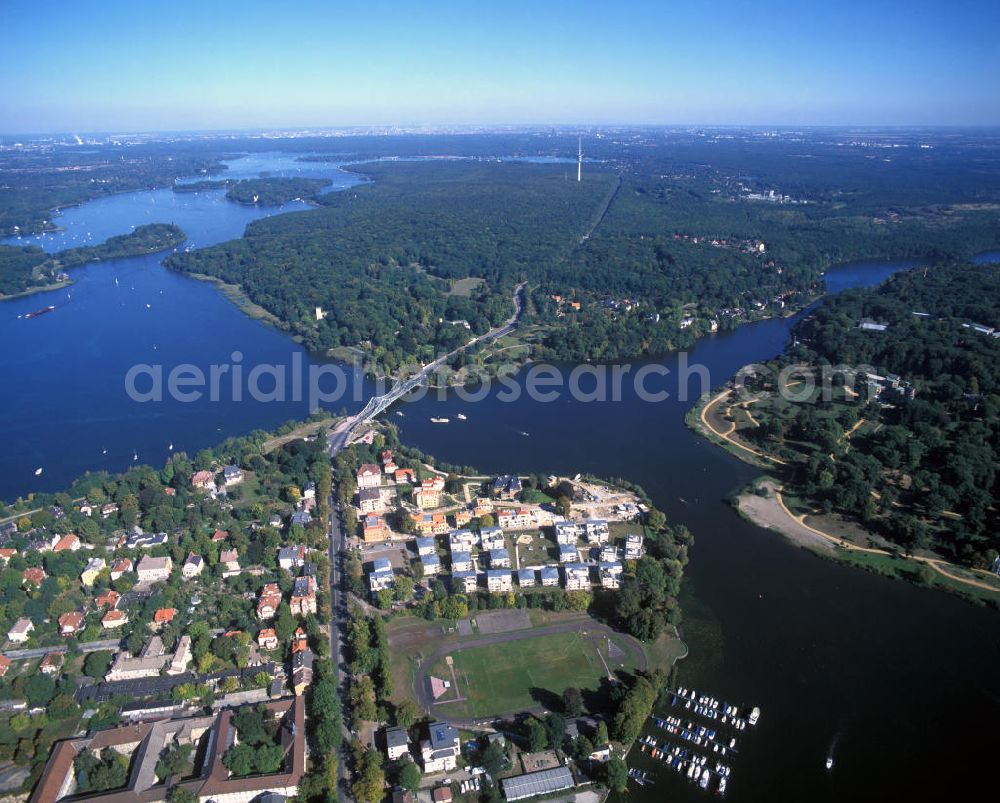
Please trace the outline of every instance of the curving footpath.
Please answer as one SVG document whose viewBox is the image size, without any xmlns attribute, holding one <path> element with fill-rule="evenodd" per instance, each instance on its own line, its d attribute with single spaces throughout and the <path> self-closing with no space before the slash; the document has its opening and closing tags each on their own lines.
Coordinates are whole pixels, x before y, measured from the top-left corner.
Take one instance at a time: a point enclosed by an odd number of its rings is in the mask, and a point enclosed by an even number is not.
<svg viewBox="0 0 1000 803">
<path fill-rule="evenodd" d="M 730 444 L 758 458 L 778 464 L 784 465 L 786 461 L 771 456 L 747 446 L 731 437 L 737 426 L 731 421 L 730 426 L 726 431 L 718 430 L 708 419 L 707 414 L 712 407 L 730 394 L 731 390 L 725 389 L 714 397 L 702 407 L 700 414 L 700 420 L 709 432 Z"/>
<path fill-rule="evenodd" d="M 835 546 L 846 551 L 850 551 L 874 554 L 893 557 L 894 553 L 884 549 L 871 547 L 863 547 L 824 532 L 812 526 L 805 522 L 805 515 L 797 516 L 790 510 L 784 502 L 780 490 L 775 490 L 775 498 L 781 509 L 793 522 Z M 935 571 L 956 582 L 1000 594 L 1000 588 L 994 585 L 963 577 L 953 573 L 944 567 L 952 567 L 953 565 L 944 560 L 914 555 L 908 555 L 908 559 L 930 566 Z"/>
</svg>

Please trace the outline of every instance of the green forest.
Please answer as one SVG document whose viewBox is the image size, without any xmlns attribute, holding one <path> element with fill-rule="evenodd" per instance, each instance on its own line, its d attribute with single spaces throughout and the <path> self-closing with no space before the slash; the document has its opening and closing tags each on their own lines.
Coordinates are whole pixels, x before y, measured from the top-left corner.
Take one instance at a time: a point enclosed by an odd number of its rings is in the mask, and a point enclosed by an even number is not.
<svg viewBox="0 0 1000 803">
<path fill-rule="evenodd" d="M 958 264 L 900 272 L 878 288 L 848 291 L 827 301 L 796 328 L 797 343 L 773 367 L 795 364 L 849 366 L 859 372 L 853 384 L 857 398 L 799 403 L 772 395 L 752 409 L 761 427 L 739 433 L 775 455 L 792 462 L 795 487 L 827 510 L 846 514 L 908 551 L 928 548 L 964 564 L 988 568 L 1000 548 L 998 512 L 993 502 L 1000 493 L 997 470 L 1000 461 L 1000 339 L 990 331 L 1000 325 L 1000 269 L 995 265 L 978 266 Z M 750 383 L 754 390 L 775 390 L 774 380 L 760 377 Z M 867 330 L 858 325 L 865 318 L 887 326 L 884 331 Z M 902 391 L 879 389 L 895 379 Z"/>
<path fill-rule="evenodd" d="M 277 206 L 293 200 L 313 198 L 332 182 L 325 179 L 269 177 L 265 178 L 249 179 L 230 183 L 226 196 L 230 200 L 245 204 L 265 206 Z"/>
<path fill-rule="evenodd" d="M 357 345 L 392 368 L 407 359 L 425 359 L 462 341 L 464 335 L 447 322 L 465 320 L 478 335 L 510 313 L 510 288 L 521 278 L 529 282 L 526 319 L 542 328 L 533 357 L 611 361 L 690 345 L 698 335 L 800 307 L 822 293 L 822 274 L 829 265 L 854 258 L 922 257 L 950 263 L 997 244 L 1000 215 L 999 194 L 974 190 L 961 170 L 936 204 L 921 179 L 938 179 L 942 166 L 918 155 L 906 174 L 886 171 L 855 154 L 805 166 L 798 146 L 742 144 L 743 149 L 788 186 L 780 186 L 782 201 L 753 200 L 777 183 L 697 160 L 710 157 L 705 144 L 659 142 L 645 153 L 617 151 L 600 165 L 587 165 L 580 184 L 567 166 L 477 159 L 373 162 L 351 166 L 373 180 L 369 185 L 319 197 L 324 209 L 275 217 L 250 224 L 243 239 L 170 258 L 175 269 L 213 275 L 242 286 L 252 300 L 272 312 L 314 349 Z M 469 297 L 450 293 L 455 281 L 469 276 L 485 280 Z M 737 146 L 719 147 L 727 163 Z M 978 203 L 944 205 L 957 197 Z M 793 183 L 788 164 L 800 164 Z M 317 321 L 316 306 L 327 314 Z"/>
<path fill-rule="evenodd" d="M 575 163 L 532 163 L 536 156 L 574 158 L 577 138 L 559 130 L 497 134 L 307 137 L 283 140 L 280 148 L 307 161 L 332 161 L 373 179 L 368 185 L 320 195 L 312 180 L 269 177 L 236 183 L 225 179 L 225 159 L 275 149 L 274 141 L 246 138 L 102 144 L 83 150 L 60 146 L 0 152 L 0 234 L 50 229 L 53 209 L 107 194 L 159 186 L 185 191 L 224 186 L 240 202 L 277 203 L 296 197 L 311 197 L 321 208 L 254 221 L 242 239 L 171 258 L 171 267 L 233 282 L 313 349 L 359 347 L 391 369 L 453 348 L 509 315 L 511 289 L 527 279 L 525 319 L 536 331 L 530 358 L 614 360 L 689 346 L 698 336 L 797 308 L 822 293 L 822 274 L 830 264 L 860 258 L 922 258 L 948 264 L 1000 245 L 1000 141 L 988 132 L 879 131 L 865 134 L 833 129 L 790 133 L 662 129 L 604 132 L 584 137 L 583 182 L 575 182 Z M 0 285 L 5 293 L 25 284 L 40 257 L 4 249 L 0 257 Z M 175 185 L 177 177 L 198 176 L 195 184 Z M 469 291 L 468 277 L 484 280 Z"/>
<path fill-rule="evenodd" d="M 481 334 L 511 315 L 513 288 L 518 280 L 564 258 L 587 229 L 594 211 L 616 181 L 610 172 L 582 185 L 565 179 L 564 170 L 537 165 L 448 161 L 370 164 L 361 168 L 375 183 L 319 197 L 324 208 L 260 220 L 248 225 L 245 238 L 190 253 L 172 255 L 167 264 L 178 270 L 212 275 L 241 285 L 250 298 L 274 313 L 314 349 L 361 345 L 391 368 L 413 357 L 425 360 L 439 350 L 448 350 L 469 339 L 469 330 L 453 322 L 466 321 L 474 334 Z M 454 282 L 469 275 L 484 278 L 487 284 L 467 295 L 450 292 Z M 317 322 L 316 306 L 329 314 Z"/>
<path fill-rule="evenodd" d="M 56 280 L 52 272 L 43 271 L 42 267 L 49 257 L 39 246 L 19 247 L 0 244 L 0 297 L 12 295 L 23 292 L 32 287 L 50 284 Z"/>
</svg>

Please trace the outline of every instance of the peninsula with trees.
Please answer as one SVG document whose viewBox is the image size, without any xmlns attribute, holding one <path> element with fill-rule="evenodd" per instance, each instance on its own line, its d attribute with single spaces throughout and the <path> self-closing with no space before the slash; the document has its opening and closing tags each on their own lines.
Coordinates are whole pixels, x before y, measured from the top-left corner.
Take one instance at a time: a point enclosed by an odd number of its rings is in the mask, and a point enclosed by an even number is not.
<svg viewBox="0 0 1000 803">
<path fill-rule="evenodd" d="M 43 291 L 63 286 L 71 281 L 65 270 L 96 261 L 116 259 L 166 251 L 183 243 L 187 236 L 177 225 L 160 223 L 139 225 L 130 233 L 112 237 L 99 245 L 70 248 L 51 254 L 36 246 L 20 247 L 0 245 L 0 298 Z"/>
<path fill-rule="evenodd" d="M 785 353 L 706 399 L 688 416 L 692 425 L 742 459 L 766 470 L 768 477 L 738 499 L 739 509 L 752 520 L 779 530 L 800 543 L 877 571 L 952 590 L 996 606 L 1000 598 L 1000 584 L 995 575 L 998 553 L 996 497 L 1000 456 L 1000 277 L 997 265 L 947 264 L 899 272 L 877 288 L 850 290 L 831 298 L 800 322 Z"/>
</svg>

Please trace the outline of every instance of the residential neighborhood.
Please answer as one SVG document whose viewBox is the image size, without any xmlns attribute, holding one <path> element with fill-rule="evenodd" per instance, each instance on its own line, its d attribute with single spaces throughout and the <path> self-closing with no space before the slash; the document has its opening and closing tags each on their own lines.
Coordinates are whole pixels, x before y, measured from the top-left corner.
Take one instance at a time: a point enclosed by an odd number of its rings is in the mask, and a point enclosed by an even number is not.
<svg viewBox="0 0 1000 803">
<path fill-rule="evenodd" d="M 483 730 L 466 745 L 445 711 L 426 710 L 407 725 L 391 724 L 394 706 L 386 707 L 388 656 L 384 622 L 392 617 L 459 620 L 475 606 L 582 610 L 597 593 L 614 592 L 645 552 L 644 502 L 638 494 L 582 478 L 469 477 L 434 469 L 399 446 L 381 448 L 348 470 L 325 454 L 322 441 L 300 438 L 266 452 L 247 440 L 232 452 L 198 456 L 205 469 L 178 453 L 161 473 L 141 467 L 117 478 L 97 478 L 81 497 L 60 494 L 51 508 L 9 519 L 2 535 L 0 621 L 7 642 L 0 651 L 0 686 L 10 708 L 0 713 L 16 740 L 15 763 L 31 767 L 38 778 L 32 801 L 48 803 L 80 796 L 109 802 L 123 794 L 167 801 L 166 791 L 185 789 L 238 803 L 269 795 L 290 797 L 319 770 L 309 740 L 321 738 L 329 751 L 342 742 L 339 706 L 312 708 L 312 700 L 346 690 L 351 736 L 352 790 L 358 800 L 473 801 L 490 783 L 510 800 L 536 789 L 564 790 L 592 783 L 572 761 L 569 741 L 541 760 L 520 744 Z M 345 530 L 344 577 L 347 604 L 342 675 L 331 662 L 330 499 L 336 498 Z M 376 755 L 383 755 L 378 794 L 368 799 L 357 787 Z M 434 675 L 435 694 L 453 694 L 454 682 Z M 164 762 L 187 761 L 179 777 L 165 775 Z M 18 712 L 50 712 L 38 728 Z M 35 747 L 59 727 L 51 750 Z M 378 658 L 364 669 L 358 662 L 366 650 Z M 484 759 L 491 768 L 470 773 Z M 261 730 L 255 721 L 280 723 Z"/>
<path fill-rule="evenodd" d="M 266 454 L 248 441 L 226 460 L 199 454 L 211 466 L 196 470 L 185 455 L 177 454 L 163 473 L 142 467 L 116 478 L 96 476 L 82 499 L 60 494 L 49 508 L 4 520 L 0 570 L 11 580 L 0 589 L 0 626 L 7 637 L 0 656 L 0 697 L 10 703 L 0 714 L 18 749 L 7 756 L 34 769 L 39 779 L 31 800 L 46 803 L 83 794 L 94 800 L 129 793 L 151 801 L 168 799 L 155 790 L 165 779 L 161 766 L 167 753 L 197 758 L 205 772 L 177 785 L 216 800 L 242 799 L 247 793 L 293 795 L 305 772 L 306 695 L 316 682 L 317 655 L 328 656 L 327 531 L 322 522 L 330 486 L 330 467 L 320 442 L 299 440 Z M 276 772 L 235 771 L 232 735 L 255 715 L 281 722 L 278 742 L 283 754 Z M 139 755 L 122 788 L 103 786 L 102 773 L 114 774 L 119 758 Z M 36 750 L 34 743 L 86 732 L 88 727 L 99 728 L 100 738 L 70 738 Z M 48 712 L 33 728 L 18 712 Z"/>
<path fill-rule="evenodd" d="M 643 503 L 634 496 L 579 483 L 582 510 L 556 511 L 555 499 L 546 501 L 531 493 L 526 501 L 521 478 L 505 474 L 486 482 L 453 480 L 450 494 L 445 476 L 437 472 L 417 485 L 395 481 L 400 469 L 390 449 L 381 452 L 382 469 L 370 462 L 357 468 L 355 505 L 358 532 L 355 538 L 361 553 L 382 552 L 382 545 L 400 546 L 384 550 L 388 557 L 367 561 L 368 589 L 373 598 L 392 589 L 395 575 L 409 575 L 417 580 L 440 576 L 450 581 L 453 591 L 505 593 L 517 588 L 538 589 L 559 586 L 566 590 L 618 589 L 623 568 L 621 560 L 636 561 L 644 554 L 641 527 L 614 537 L 642 514 Z M 426 512 L 424 489 L 435 492 L 437 509 Z M 409 468 L 406 478 L 424 468 Z M 598 510 L 609 518 L 591 517 Z M 377 501 L 376 509 L 367 500 Z"/>
</svg>

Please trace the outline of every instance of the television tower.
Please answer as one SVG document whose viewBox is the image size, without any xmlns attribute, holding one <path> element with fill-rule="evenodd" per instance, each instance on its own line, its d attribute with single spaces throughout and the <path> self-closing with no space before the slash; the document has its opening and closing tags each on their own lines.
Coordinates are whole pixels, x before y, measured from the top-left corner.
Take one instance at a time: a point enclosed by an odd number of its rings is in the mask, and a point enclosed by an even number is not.
<svg viewBox="0 0 1000 803">
<path fill-rule="evenodd" d="M 582 137 L 578 137 L 578 170 L 577 179 L 579 183 L 582 179 Z"/>
</svg>

